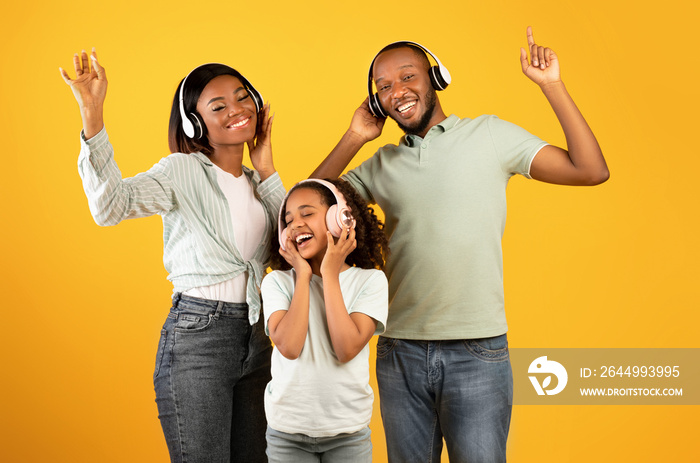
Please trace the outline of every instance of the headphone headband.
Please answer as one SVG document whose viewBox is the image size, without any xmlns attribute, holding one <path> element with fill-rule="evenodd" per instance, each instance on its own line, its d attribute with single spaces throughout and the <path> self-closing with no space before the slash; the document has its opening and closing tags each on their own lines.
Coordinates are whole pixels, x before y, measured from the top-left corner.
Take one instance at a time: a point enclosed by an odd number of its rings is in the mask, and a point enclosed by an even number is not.
<svg viewBox="0 0 700 463">
<path fill-rule="evenodd" d="M 182 127 L 183 131 L 188 138 L 193 138 L 202 139 L 206 131 L 206 127 L 196 111 L 186 114 L 184 106 L 184 90 L 187 79 L 195 71 L 205 66 L 214 65 L 224 66 L 232 71 L 232 75 L 240 80 L 250 95 L 254 102 L 256 107 L 256 112 L 260 111 L 263 105 L 263 100 L 262 96 L 244 76 L 235 69 L 227 65 L 220 63 L 208 63 L 198 66 L 188 73 L 181 83 L 179 90 L 179 108 L 182 121 Z"/>
<path fill-rule="evenodd" d="M 375 55 L 369 67 L 368 80 L 368 84 L 369 104 L 370 110 L 374 116 L 384 118 L 388 115 L 382 107 L 380 103 L 378 94 L 374 92 L 372 88 L 373 76 L 373 65 L 379 55 L 392 45 L 403 44 L 416 47 L 431 56 L 437 64 L 437 66 L 432 66 L 429 70 L 429 75 L 434 89 L 438 91 L 444 90 L 451 82 L 451 75 L 447 69 L 436 56 L 425 47 L 416 42 L 408 41 L 396 41 L 387 45 Z"/>
<path fill-rule="evenodd" d="M 287 228 L 282 212 L 285 209 L 288 198 L 293 191 L 305 183 L 317 183 L 326 187 L 334 196 L 336 200 L 336 204 L 330 205 L 326 215 L 326 224 L 329 230 L 334 237 L 340 237 L 343 228 L 349 226 L 355 228 L 356 222 L 352 215 L 351 210 L 342 194 L 335 185 L 328 181 L 320 179 L 307 179 L 299 182 L 286 194 L 279 211 L 278 230 L 278 238 L 281 249 L 285 250 L 285 243 L 288 237 Z"/>
</svg>

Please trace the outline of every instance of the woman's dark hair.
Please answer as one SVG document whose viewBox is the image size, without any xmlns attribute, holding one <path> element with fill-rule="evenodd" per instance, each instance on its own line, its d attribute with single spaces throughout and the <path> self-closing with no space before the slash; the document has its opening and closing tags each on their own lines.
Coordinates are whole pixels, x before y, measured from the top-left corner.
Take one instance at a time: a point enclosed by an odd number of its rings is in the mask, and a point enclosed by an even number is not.
<svg viewBox="0 0 700 463">
<path fill-rule="evenodd" d="M 384 263 L 389 251 L 387 237 L 383 231 L 384 225 L 378 218 L 374 211 L 349 183 L 341 179 L 332 180 L 326 179 L 330 183 L 334 184 L 345 199 L 356 222 L 355 228 L 357 245 L 354 251 L 345 260 L 349 265 L 367 269 L 384 269 Z M 324 185 L 314 182 L 305 182 L 292 188 L 288 194 L 287 198 L 298 189 L 310 189 L 319 193 L 323 204 L 329 207 L 337 202 L 332 192 Z M 271 245 L 271 259 L 270 266 L 276 270 L 288 270 L 292 267 L 279 253 L 278 233 L 274 233 Z M 282 206 L 282 218 L 286 213 L 286 199 Z"/>
<path fill-rule="evenodd" d="M 196 104 L 203 90 L 210 81 L 216 77 L 223 75 L 231 75 L 238 78 L 242 82 L 246 82 L 242 75 L 234 69 L 223 64 L 211 63 L 196 68 L 180 82 L 174 96 L 169 123 L 168 134 L 168 141 L 171 152 L 192 153 L 200 151 L 207 155 L 213 152 L 206 135 L 200 139 L 192 139 L 186 136 L 182 128 L 182 120 L 179 101 L 180 88 L 186 79 L 186 84 L 183 95 L 184 110 L 186 114 L 197 113 Z"/>
</svg>

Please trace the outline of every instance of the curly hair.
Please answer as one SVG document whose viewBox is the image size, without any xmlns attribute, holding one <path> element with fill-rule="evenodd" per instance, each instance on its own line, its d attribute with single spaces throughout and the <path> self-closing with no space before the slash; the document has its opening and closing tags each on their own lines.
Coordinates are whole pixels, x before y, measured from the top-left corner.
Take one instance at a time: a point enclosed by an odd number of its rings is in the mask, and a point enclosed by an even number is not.
<svg viewBox="0 0 700 463">
<path fill-rule="evenodd" d="M 356 222 L 355 229 L 357 245 L 355 249 L 346 259 L 347 264 L 366 269 L 384 269 L 384 263 L 389 252 L 388 240 L 383 230 L 385 225 L 379 220 L 374 211 L 349 183 L 341 179 L 325 179 L 334 185 L 343 196 Z M 296 189 L 309 189 L 319 193 L 323 205 L 330 206 L 337 203 L 334 195 L 326 186 L 315 182 L 307 182 L 293 186 L 281 207 L 281 216 L 284 217 L 286 213 L 286 200 Z M 288 270 L 292 267 L 279 253 L 279 245 L 278 236 L 275 232 L 272 239 L 270 265 L 274 270 Z"/>
</svg>

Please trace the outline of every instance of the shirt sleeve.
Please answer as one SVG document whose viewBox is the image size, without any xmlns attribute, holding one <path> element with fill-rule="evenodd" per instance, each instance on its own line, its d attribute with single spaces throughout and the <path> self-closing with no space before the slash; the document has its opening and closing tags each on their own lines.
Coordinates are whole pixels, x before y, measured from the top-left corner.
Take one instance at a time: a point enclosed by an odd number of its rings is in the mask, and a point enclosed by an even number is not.
<svg viewBox="0 0 700 463">
<path fill-rule="evenodd" d="M 377 204 L 372 194 L 372 189 L 371 187 L 375 171 L 377 152 L 375 155 L 366 160 L 359 166 L 349 171 L 341 177 L 345 181 L 349 182 L 358 193 L 369 204 Z"/>
<path fill-rule="evenodd" d="M 293 289 L 288 286 L 289 281 L 285 276 L 285 272 L 278 271 L 274 271 L 264 277 L 261 284 L 261 290 L 265 329 L 266 334 L 269 336 L 268 321 L 272 313 L 282 310 L 288 310 L 291 304 L 291 297 Z"/>
<path fill-rule="evenodd" d="M 514 124 L 502 120 L 495 116 L 490 116 L 488 120 L 488 126 L 494 148 L 501 163 L 503 171 L 510 176 L 517 174 L 530 178 L 530 166 L 535 156 L 547 143 L 524 129 Z"/>
<path fill-rule="evenodd" d="M 374 334 L 382 334 L 385 330 L 386 322 L 388 314 L 388 282 L 384 272 L 377 270 L 372 270 L 372 274 L 363 286 L 358 296 L 355 300 L 351 307 L 347 308 L 349 313 L 362 313 L 372 318 L 377 321 L 377 328 Z"/>
<path fill-rule="evenodd" d="M 273 234 L 276 230 L 279 213 L 286 191 L 279 175 L 276 171 L 275 173 L 257 185 L 257 192 L 269 218 L 271 219 L 272 228 Z"/>
<path fill-rule="evenodd" d="M 146 172 L 141 173 L 131 178 L 123 179 L 120 171 L 114 159 L 113 147 L 109 141 L 105 127 L 96 136 L 86 141 L 81 131 L 81 150 L 78 160 L 78 169 L 93 217 L 97 224 L 103 226 L 114 225 L 126 219 L 150 216 L 154 214 L 167 212 L 175 207 L 176 203 L 172 182 L 166 174 L 168 169 L 167 157 Z"/>
</svg>

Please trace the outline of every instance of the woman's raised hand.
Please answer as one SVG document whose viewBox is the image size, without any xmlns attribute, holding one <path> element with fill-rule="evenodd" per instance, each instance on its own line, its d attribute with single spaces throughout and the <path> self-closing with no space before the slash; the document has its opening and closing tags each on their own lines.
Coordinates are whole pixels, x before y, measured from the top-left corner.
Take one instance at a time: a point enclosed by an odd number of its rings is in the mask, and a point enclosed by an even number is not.
<svg viewBox="0 0 700 463">
<path fill-rule="evenodd" d="M 63 68 L 59 68 L 62 78 L 71 89 L 79 105 L 82 117 L 85 138 L 89 139 L 98 133 L 103 128 L 103 106 L 107 89 L 107 80 L 104 68 L 98 62 L 94 47 L 89 57 L 87 52 L 83 50 L 80 55 L 76 53 L 73 58 L 76 75 L 75 79 L 71 79 L 69 75 Z"/>
<path fill-rule="evenodd" d="M 271 143 L 271 129 L 274 115 L 270 116 L 270 106 L 267 102 L 262 109 L 258 112 L 256 134 L 255 139 L 248 142 L 249 153 L 254 169 L 260 174 L 261 180 L 265 180 L 275 172 L 273 161 Z"/>
</svg>

